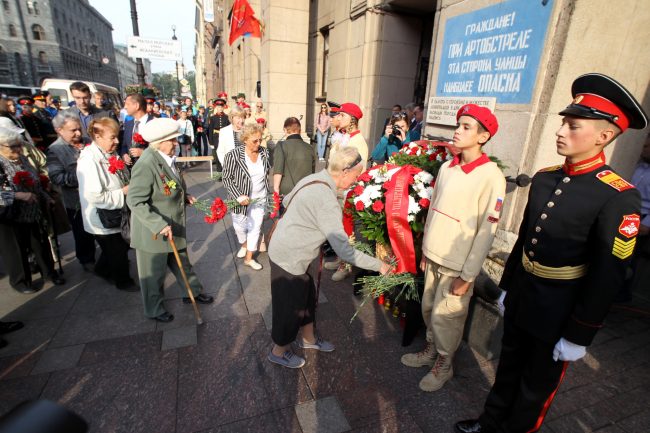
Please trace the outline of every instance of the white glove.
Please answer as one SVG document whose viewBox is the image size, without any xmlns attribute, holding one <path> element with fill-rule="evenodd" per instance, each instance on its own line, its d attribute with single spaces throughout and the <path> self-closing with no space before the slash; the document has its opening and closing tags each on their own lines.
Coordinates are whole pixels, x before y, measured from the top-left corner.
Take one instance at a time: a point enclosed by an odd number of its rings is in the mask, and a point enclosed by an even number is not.
<svg viewBox="0 0 650 433">
<path fill-rule="evenodd" d="M 496 306 L 498 309 L 500 316 L 504 316 L 505 309 L 504 300 L 507 293 L 505 290 L 500 290 L 501 292 L 496 302 Z"/>
<path fill-rule="evenodd" d="M 580 359 L 585 356 L 586 352 L 586 346 L 577 345 L 563 338 L 561 338 L 556 344 L 554 348 L 553 355 L 554 361 L 576 361 Z"/>
</svg>

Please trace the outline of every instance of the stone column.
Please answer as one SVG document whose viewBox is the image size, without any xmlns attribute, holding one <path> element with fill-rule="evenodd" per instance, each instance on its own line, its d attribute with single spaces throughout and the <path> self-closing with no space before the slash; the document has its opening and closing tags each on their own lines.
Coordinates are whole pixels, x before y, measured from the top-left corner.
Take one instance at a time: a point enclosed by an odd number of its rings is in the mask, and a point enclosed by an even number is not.
<svg viewBox="0 0 650 433">
<path fill-rule="evenodd" d="M 265 26 L 261 44 L 261 76 L 262 96 L 268 115 L 269 130 L 277 141 L 282 135 L 282 128 L 285 118 L 291 116 L 305 116 L 306 110 L 308 63 L 308 50 L 309 0 L 261 0 L 261 17 Z M 301 122 L 304 130 L 307 123 L 313 121 L 304 117 Z"/>
</svg>

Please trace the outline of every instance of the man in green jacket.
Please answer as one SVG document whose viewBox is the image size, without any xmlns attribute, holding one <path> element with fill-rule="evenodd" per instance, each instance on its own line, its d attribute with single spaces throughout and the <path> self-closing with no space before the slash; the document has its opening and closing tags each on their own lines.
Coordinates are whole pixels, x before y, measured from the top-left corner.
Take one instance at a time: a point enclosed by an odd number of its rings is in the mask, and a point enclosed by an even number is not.
<svg viewBox="0 0 650 433">
<path fill-rule="evenodd" d="M 167 267 L 171 270 L 180 286 L 184 286 L 181 272 L 178 266 L 169 240 L 173 239 L 176 245 L 195 300 L 203 304 L 208 304 L 214 301 L 213 297 L 201 293 L 202 285 L 193 271 L 186 251 L 186 233 L 185 206 L 194 204 L 195 198 L 185 192 L 185 185 L 174 163 L 179 131 L 179 126 L 173 119 L 160 118 L 147 122 L 140 132 L 149 145 L 133 168 L 131 180 L 127 196 L 127 203 L 132 212 L 131 225 L 131 247 L 135 248 L 140 283 L 146 316 L 160 322 L 171 322 L 175 316 L 165 310 L 163 304 L 163 286 Z M 182 302 L 191 303 L 190 298 L 184 297 Z"/>
</svg>

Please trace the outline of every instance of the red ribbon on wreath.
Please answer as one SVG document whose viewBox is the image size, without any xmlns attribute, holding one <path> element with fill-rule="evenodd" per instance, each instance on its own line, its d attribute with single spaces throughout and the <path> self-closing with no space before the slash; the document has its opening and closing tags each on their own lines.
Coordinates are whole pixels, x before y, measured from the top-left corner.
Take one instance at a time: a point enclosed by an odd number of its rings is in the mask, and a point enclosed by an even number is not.
<svg viewBox="0 0 650 433">
<path fill-rule="evenodd" d="M 386 203 L 385 208 L 387 228 L 389 238 L 393 252 L 398 260 L 396 273 L 408 272 L 413 274 L 417 273 L 414 245 L 412 233 L 408 220 L 409 196 L 409 185 L 414 182 L 413 176 L 423 170 L 410 165 L 401 166 L 400 170 L 394 173 L 390 180 L 383 184 L 386 191 L 385 196 Z M 389 170 L 397 166 L 389 166 Z"/>
</svg>

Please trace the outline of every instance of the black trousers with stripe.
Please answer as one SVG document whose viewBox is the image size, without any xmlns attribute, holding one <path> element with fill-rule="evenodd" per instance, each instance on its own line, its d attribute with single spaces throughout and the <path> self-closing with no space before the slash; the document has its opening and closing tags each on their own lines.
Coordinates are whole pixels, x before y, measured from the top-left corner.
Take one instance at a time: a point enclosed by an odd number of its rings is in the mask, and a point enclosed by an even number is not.
<svg viewBox="0 0 650 433">
<path fill-rule="evenodd" d="M 484 428 L 489 431 L 493 430 L 500 433 L 525 433 L 538 431 L 554 397 L 564 377 L 568 362 L 553 361 L 553 350 L 555 345 L 539 340 L 506 318 L 504 325 L 501 354 L 494 384 L 487 398 L 484 409 L 479 421 Z"/>
</svg>

